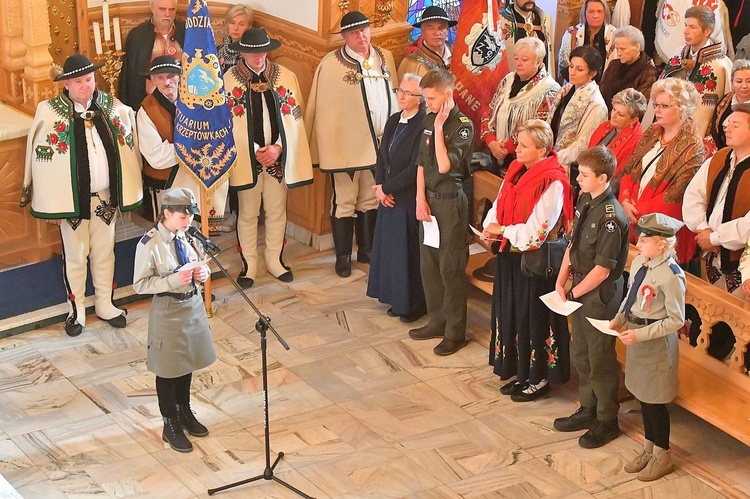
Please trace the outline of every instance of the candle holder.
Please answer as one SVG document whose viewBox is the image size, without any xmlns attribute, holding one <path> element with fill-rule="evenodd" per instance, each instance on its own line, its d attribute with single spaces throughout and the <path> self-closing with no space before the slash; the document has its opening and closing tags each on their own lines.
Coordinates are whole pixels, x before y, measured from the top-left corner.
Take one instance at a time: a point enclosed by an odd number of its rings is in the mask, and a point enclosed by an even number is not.
<svg viewBox="0 0 750 499">
<path fill-rule="evenodd" d="M 105 41 L 103 42 L 105 49 L 102 54 L 98 56 L 98 60 L 104 62 L 104 66 L 100 70 L 100 72 L 105 81 L 109 84 L 109 90 L 112 95 L 116 96 L 116 82 L 121 71 L 122 65 L 122 57 L 125 53 L 121 50 L 115 50 L 113 41 Z"/>
</svg>

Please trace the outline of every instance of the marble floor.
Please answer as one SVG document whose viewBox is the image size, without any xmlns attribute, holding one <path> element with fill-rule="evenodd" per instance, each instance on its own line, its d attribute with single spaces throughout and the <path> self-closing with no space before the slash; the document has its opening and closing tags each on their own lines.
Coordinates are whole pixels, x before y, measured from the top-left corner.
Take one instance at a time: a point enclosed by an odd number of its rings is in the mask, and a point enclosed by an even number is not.
<svg viewBox="0 0 750 499">
<path fill-rule="evenodd" d="M 295 272 L 295 282 L 286 285 L 261 274 L 249 295 L 291 347 L 287 352 L 270 332 L 268 338 L 270 438 L 272 453 L 285 452 L 275 475 L 314 497 L 507 498 L 565 497 L 637 498 L 750 497 L 750 448 L 678 407 L 671 406 L 675 472 L 653 483 L 640 482 L 621 468 L 642 445 L 640 415 L 632 403 L 624 403 L 620 422 L 625 434 L 602 449 L 584 450 L 577 445 L 578 434 L 557 433 L 552 427 L 553 419 L 577 409 L 574 382 L 553 389 L 551 395 L 529 404 L 515 403 L 498 392 L 500 383 L 487 365 L 489 298 L 475 289 L 470 293 L 469 310 L 470 345 L 451 357 L 437 357 L 431 352 L 437 340 L 417 342 L 408 339 L 408 325 L 386 315 L 387 306 L 365 296 L 367 267 L 356 263 L 351 278 L 341 279 L 333 273 L 333 251 L 319 253 L 291 239 L 284 256 Z M 192 438 L 194 451 L 184 455 L 171 450 L 161 440 L 162 425 L 154 390 L 154 377 L 145 368 L 148 300 L 129 305 L 128 327 L 117 330 L 91 316 L 82 336 L 67 338 L 61 324 L 0 340 L 0 473 L 24 499 L 111 497 L 188 499 L 208 497 L 206 490 L 260 474 L 265 467 L 260 338 L 253 328 L 257 318 L 226 279 L 214 280 L 214 314 L 210 320 L 219 360 L 193 377 L 193 409 L 211 431 L 206 438 Z M 213 496 L 231 498 L 298 497 L 274 481 L 260 480 Z M 221 256 L 237 268 L 237 258 L 228 251 Z M 223 247 L 233 246 L 228 234 L 220 238 Z"/>
</svg>

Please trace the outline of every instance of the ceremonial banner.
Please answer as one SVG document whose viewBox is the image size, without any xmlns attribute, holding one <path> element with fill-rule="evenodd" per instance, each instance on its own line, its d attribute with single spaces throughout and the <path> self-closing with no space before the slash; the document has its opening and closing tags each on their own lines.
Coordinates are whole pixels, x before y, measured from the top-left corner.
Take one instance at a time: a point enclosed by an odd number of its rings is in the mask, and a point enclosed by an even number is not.
<svg viewBox="0 0 750 499">
<path fill-rule="evenodd" d="M 181 173 L 198 182 L 201 188 L 206 190 L 209 196 L 220 186 L 227 187 L 228 174 L 235 162 L 236 152 L 232 130 L 231 112 L 228 106 L 209 14 L 205 0 L 190 0 L 187 11 L 184 53 L 182 57 L 183 73 L 180 82 L 174 132 L 174 142 Z M 224 207 L 214 200 L 215 210 L 223 211 Z"/>
<path fill-rule="evenodd" d="M 497 0 L 464 0 L 461 5 L 461 10 L 458 22 L 451 66 L 451 70 L 456 78 L 456 85 L 454 99 L 460 110 L 474 122 L 475 129 L 479 130 L 480 119 L 487 112 L 489 104 L 500 82 L 509 71 L 509 65 L 506 57 L 505 44 L 498 29 L 499 12 Z M 475 136 L 479 142 L 479 132 Z"/>
<path fill-rule="evenodd" d="M 661 0 L 657 12 L 657 21 L 655 43 L 658 54 L 663 61 L 668 61 L 677 51 L 681 46 L 685 45 L 684 36 L 684 30 L 685 24 L 684 15 L 688 8 L 695 6 L 705 6 L 710 8 L 715 12 L 716 24 L 711 36 L 715 42 L 724 41 L 722 22 L 723 17 L 720 10 L 720 0 Z"/>
</svg>

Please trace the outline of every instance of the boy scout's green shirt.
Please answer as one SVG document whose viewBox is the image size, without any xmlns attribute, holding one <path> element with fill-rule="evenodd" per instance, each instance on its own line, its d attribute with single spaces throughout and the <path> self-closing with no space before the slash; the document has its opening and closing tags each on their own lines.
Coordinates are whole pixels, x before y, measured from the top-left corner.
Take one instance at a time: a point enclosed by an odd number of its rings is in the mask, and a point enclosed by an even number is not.
<svg viewBox="0 0 750 499">
<path fill-rule="evenodd" d="M 586 275 L 597 265 L 610 269 L 610 273 L 605 282 L 611 282 L 619 278 L 625 268 L 629 247 L 628 235 L 629 231 L 629 222 L 623 209 L 609 186 L 605 192 L 593 199 L 589 193 L 581 193 L 577 203 L 573 226 L 571 231 L 572 237 L 570 252 L 570 261 L 575 272 Z M 585 220 L 580 218 L 585 212 Z M 575 233 L 580 230 L 580 234 Z"/>
<path fill-rule="evenodd" d="M 451 193 L 456 192 L 462 185 L 462 181 L 469 176 L 469 167 L 473 151 L 474 129 L 472 122 L 454 106 L 443 126 L 443 131 L 447 153 L 450 161 L 450 169 L 448 173 L 442 175 L 439 171 L 435 153 L 434 136 L 434 122 L 436 117 L 436 113 L 428 113 L 424 120 L 424 131 L 422 136 L 417 159 L 417 165 L 424 168 L 425 187 L 432 192 Z"/>
</svg>

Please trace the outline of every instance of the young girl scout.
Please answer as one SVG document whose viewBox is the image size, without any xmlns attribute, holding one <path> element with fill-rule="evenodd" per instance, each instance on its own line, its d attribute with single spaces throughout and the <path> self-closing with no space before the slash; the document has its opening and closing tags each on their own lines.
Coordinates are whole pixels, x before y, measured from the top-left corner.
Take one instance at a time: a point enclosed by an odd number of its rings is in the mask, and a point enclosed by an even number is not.
<svg viewBox="0 0 750 499">
<path fill-rule="evenodd" d="M 178 452 L 191 452 L 192 445 L 185 435 L 183 429 L 193 436 L 207 436 L 209 430 L 196 419 L 190 408 L 190 389 L 192 372 L 207 367 L 215 361 L 216 357 L 204 305 L 195 282 L 205 282 L 211 273 L 203 258 L 203 248 L 184 233 L 199 210 L 193 193 L 187 188 L 173 188 L 162 191 L 160 217 L 158 223 L 143 236 L 136 249 L 133 289 L 140 294 L 154 294 L 149 316 L 147 366 L 156 376 L 156 388 L 160 412 L 164 421 L 162 439 Z"/>
<path fill-rule="evenodd" d="M 636 230 L 640 255 L 633 260 L 630 272 L 630 291 L 610 325 L 612 329 L 620 330 L 625 325 L 624 331 L 619 333 L 620 340 L 627 345 L 625 383 L 627 389 L 640 401 L 646 440 L 643 449 L 634 460 L 625 465 L 625 472 L 638 473 L 637 478 L 643 481 L 655 480 L 673 471 L 669 447 L 670 421 L 666 404 L 672 401 L 677 394 L 679 345 L 677 331 L 684 325 L 686 277 L 675 261 L 675 234 L 683 226 L 682 222 L 660 213 L 655 213 L 640 217 Z"/>
</svg>

